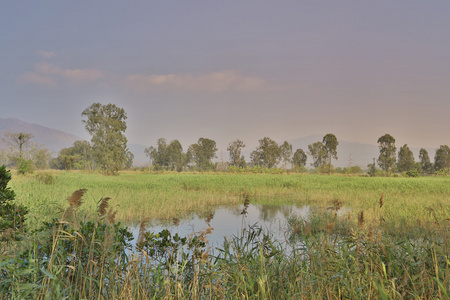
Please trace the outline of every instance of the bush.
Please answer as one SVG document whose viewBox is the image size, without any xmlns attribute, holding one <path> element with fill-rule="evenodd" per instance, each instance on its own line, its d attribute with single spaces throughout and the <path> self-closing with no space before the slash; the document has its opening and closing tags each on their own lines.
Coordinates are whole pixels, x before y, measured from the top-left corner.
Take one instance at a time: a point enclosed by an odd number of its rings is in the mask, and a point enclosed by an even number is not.
<svg viewBox="0 0 450 300">
<path fill-rule="evenodd" d="M 411 177 L 419 177 L 419 174 L 417 170 L 410 170 L 405 172 L 406 176 Z"/>
<path fill-rule="evenodd" d="M 35 177 L 38 182 L 49 185 L 52 184 L 54 184 L 56 181 L 55 177 L 52 174 L 48 173 L 40 173 L 35 176 Z"/>
</svg>

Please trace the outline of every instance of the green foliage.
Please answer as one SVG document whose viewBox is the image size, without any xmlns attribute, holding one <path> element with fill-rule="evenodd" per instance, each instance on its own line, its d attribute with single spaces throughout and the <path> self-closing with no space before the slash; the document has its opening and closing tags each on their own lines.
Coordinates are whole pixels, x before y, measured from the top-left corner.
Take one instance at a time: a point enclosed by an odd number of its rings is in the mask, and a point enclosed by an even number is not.
<svg viewBox="0 0 450 300">
<path fill-rule="evenodd" d="M 31 160 L 27 160 L 20 158 L 16 159 L 16 161 L 18 167 L 18 174 L 24 175 L 33 173 L 34 169 L 34 166 L 32 161 Z"/>
<path fill-rule="evenodd" d="M 15 201 L 15 194 L 13 190 L 7 185 L 11 179 L 11 173 L 7 171 L 5 166 L 0 166 L 0 242 L 3 241 L 13 239 L 18 239 L 18 232 L 23 229 L 23 225 L 25 221 L 25 217 L 28 212 L 28 210 L 25 206 L 21 205 L 16 205 Z"/>
<path fill-rule="evenodd" d="M 281 157 L 281 152 L 280 148 L 277 143 L 268 137 L 263 137 L 265 138 L 259 140 L 259 145 L 256 150 L 251 153 L 251 160 L 254 166 L 261 166 L 267 168 L 271 168 L 277 166 L 280 161 Z"/>
<path fill-rule="evenodd" d="M 441 145 L 439 149 L 436 150 L 435 161 L 435 170 L 440 171 L 448 169 L 450 169 L 450 147 L 446 145 Z"/>
<path fill-rule="evenodd" d="M 302 168 L 306 166 L 307 156 L 305 152 L 301 149 L 297 149 L 294 154 L 293 156 L 293 160 L 292 161 L 295 168 Z"/>
<path fill-rule="evenodd" d="M 337 155 L 337 151 L 338 141 L 335 135 L 334 135 L 330 133 L 326 135 L 325 135 L 322 142 L 327 152 L 328 156 L 329 175 L 330 174 L 332 170 L 332 166 L 331 162 L 332 158 L 337 159 L 338 159 Z"/>
<path fill-rule="evenodd" d="M 386 172 L 392 172 L 392 168 L 393 168 L 396 161 L 396 153 L 395 140 L 391 135 L 387 134 L 386 134 L 382 136 L 377 141 L 379 145 L 380 153 L 378 160 L 378 165 Z"/>
<path fill-rule="evenodd" d="M 168 146 L 165 138 L 160 138 L 157 142 L 157 148 L 151 147 L 145 149 L 145 153 L 149 158 L 152 165 L 156 170 L 175 170 L 180 172 L 184 169 L 186 162 L 186 154 L 183 153 L 183 149 L 181 143 L 177 140 L 172 140 Z"/>
<path fill-rule="evenodd" d="M 123 108 L 120 108 L 113 104 L 103 105 L 99 103 L 94 103 L 82 112 L 83 121 L 86 129 L 92 137 L 91 141 L 92 145 L 92 151 L 94 159 L 98 167 L 108 175 L 116 175 L 120 169 L 124 168 L 127 162 L 128 158 L 127 140 L 124 134 L 127 127 L 126 122 L 127 116 Z"/>
<path fill-rule="evenodd" d="M 37 173 L 35 177 L 37 181 L 43 184 L 50 185 L 54 184 L 56 181 L 55 177 L 52 174 L 48 173 L 39 173 L 38 175 Z"/>
<path fill-rule="evenodd" d="M 416 170 L 408 170 L 410 171 L 406 171 L 405 174 L 409 177 L 419 177 L 419 172 Z"/>
<path fill-rule="evenodd" d="M 421 148 L 419 154 L 419 156 L 421 168 L 422 173 L 427 174 L 431 174 L 433 171 L 433 167 L 428 154 L 427 150 L 423 148 Z"/>
<path fill-rule="evenodd" d="M 212 159 L 217 157 L 216 154 L 217 151 L 216 142 L 210 139 L 206 138 L 199 138 L 198 142 L 189 146 L 187 157 L 188 162 L 194 162 L 197 169 L 205 171 L 206 170 L 211 170 L 215 169 L 215 165 L 212 161 Z"/>
<path fill-rule="evenodd" d="M 320 169 L 324 167 L 323 166 L 327 164 L 328 153 L 327 149 L 323 143 L 321 142 L 317 142 L 312 144 L 308 145 L 309 152 L 308 154 L 312 156 L 313 162 L 311 165 L 315 167 L 316 169 Z"/>
<path fill-rule="evenodd" d="M 287 170 L 287 165 L 290 163 L 292 163 L 292 159 L 293 153 L 292 145 L 286 141 L 281 145 L 280 146 L 280 156 L 282 160 L 284 165 L 284 169 Z"/>
<path fill-rule="evenodd" d="M 414 167 L 415 162 L 413 153 L 406 144 L 405 145 L 401 147 L 399 151 L 398 156 L 397 168 L 399 172 L 402 172 L 412 170 Z"/>
<path fill-rule="evenodd" d="M 244 142 L 238 139 L 236 139 L 236 140 L 230 143 L 227 149 L 229 153 L 230 159 L 230 166 L 233 166 L 239 168 L 245 168 L 246 166 L 245 158 L 241 154 L 241 149 L 245 147 L 245 146 Z"/>
<path fill-rule="evenodd" d="M 71 147 L 61 149 L 56 159 L 53 163 L 53 166 L 58 169 L 73 170 L 71 169 L 82 170 L 90 170 L 94 169 L 95 162 L 93 156 L 93 150 L 91 144 L 87 141 L 75 141 Z"/>
</svg>

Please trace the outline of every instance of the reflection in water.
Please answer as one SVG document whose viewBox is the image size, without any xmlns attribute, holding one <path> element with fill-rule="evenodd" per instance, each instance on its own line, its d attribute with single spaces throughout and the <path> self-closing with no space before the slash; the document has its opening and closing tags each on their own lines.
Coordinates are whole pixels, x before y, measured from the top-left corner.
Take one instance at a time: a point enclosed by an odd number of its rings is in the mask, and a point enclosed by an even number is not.
<svg viewBox="0 0 450 300">
<path fill-rule="evenodd" d="M 248 206 L 246 215 L 241 214 L 243 207 L 242 205 L 238 206 L 219 207 L 212 213 L 213 217 L 210 224 L 214 229 L 208 237 L 209 244 L 212 246 L 217 246 L 221 245 L 226 237 L 240 236 L 244 228 L 255 225 L 263 228 L 266 232 L 270 232 L 276 240 L 283 242 L 287 240 L 287 221 L 288 217 L 294 215 L 298 217 L 307 218 L 310 213 L 310 206 L 276 205 L 254 205 L 252 204 Z M 177 227 L 172 224 L 155 223 L 147 227 L 147 231 L 159 232 L 164 229 L 169 229 L 173 234 L 177 233 L 182 236 L 186 236 L 194 232 L 198 232 L 208 227 L 205 221 L 206 218 L 201 218 L 197 215 L 189 219 L 181 219 Z M 139 231 L 139 226 L 130 226 L 130 230 L 133 232 L 136 241 Z"/>
</svg>

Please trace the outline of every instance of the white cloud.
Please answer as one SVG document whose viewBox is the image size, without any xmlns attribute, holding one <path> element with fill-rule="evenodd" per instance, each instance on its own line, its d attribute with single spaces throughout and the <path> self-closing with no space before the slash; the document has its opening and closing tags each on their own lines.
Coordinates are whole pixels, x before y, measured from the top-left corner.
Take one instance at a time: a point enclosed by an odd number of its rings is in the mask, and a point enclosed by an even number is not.
<svg viewBox="0 0 450 300">
<path fill-rule="evenodd" d="M 54 56 L 57 55 L 53 52 L 40 50 L 40 51 L 37 52 L 37 53 L 41 58 L 45 59 L 49 59 Z"/>
<path fill-rule="evenodd" d="M 270 84 L 262 78 L 258 77 L 247 77 L 232 70 L 225 70 L 227 71 L 215 72 L 202 75 L 184 74 L 152 75 L 141 75 L 139 74 L 127 76 L 125 81 L 128 86 L 139 92 L 145 92 L 157 89 L 168 89 L 183 90 L 199 92 L 207 92 L 218 93 L 227 91 L 246 92 L 259 92 L 278 89 L 282 88 Z"/>
</svg>

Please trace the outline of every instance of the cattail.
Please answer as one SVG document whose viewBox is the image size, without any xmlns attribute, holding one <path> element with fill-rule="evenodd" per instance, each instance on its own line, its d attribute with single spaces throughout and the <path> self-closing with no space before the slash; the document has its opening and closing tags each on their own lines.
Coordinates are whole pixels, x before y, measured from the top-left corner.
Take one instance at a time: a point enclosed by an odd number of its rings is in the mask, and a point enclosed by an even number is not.
<svg viewBox="0 0 450 300">
<path fill-rule="evenodd" d="M 311 235 L 311 228 L 309 224 L 310 223 L 305 222 L 304 229 L 304 235 L 309 236 Z"/>
<path fill-rule="evenodd" d="M 97 212 L 98 210 L 99 215 L 105 215 L 107 211 L 106 210 L 107 206 L 108 208 L 108 201 L 111 199 L 108 197 L 104 198 L 102 198 L 99 206 Z"/>
<path fill-rule="evenodd" d="M 67 200 L 70 206 L 74 208 L 78 208 L 83 202 L 82 198 L 87 189 L 80 189 L 76 191 L 75 191 Z"/>
<path fill-rule="evenodd" d="M 373 242 L 373 233 L 372 228 L 369 228 L 368 238 L 369 242 Z"/>
<path fill-rule="evenodd" d="M 364 213 L 362 210 L 360 214 L 358 217 L 358 226 L 361 228 L 364 224 L 365 221 L 364 217 Z"/>
<path fill-rule="evenodd" d="M 351 219 L 351 212 L 349 212 L 348 215 L 348 221 L 352 220 Z"/>
<path fill-rule="evenodd" d="M 382 193 L 380 197 L 379 204 L 380 204 L 380 208 L 383 206 L 384 202 L 384 193 Z"/>
</svg>

